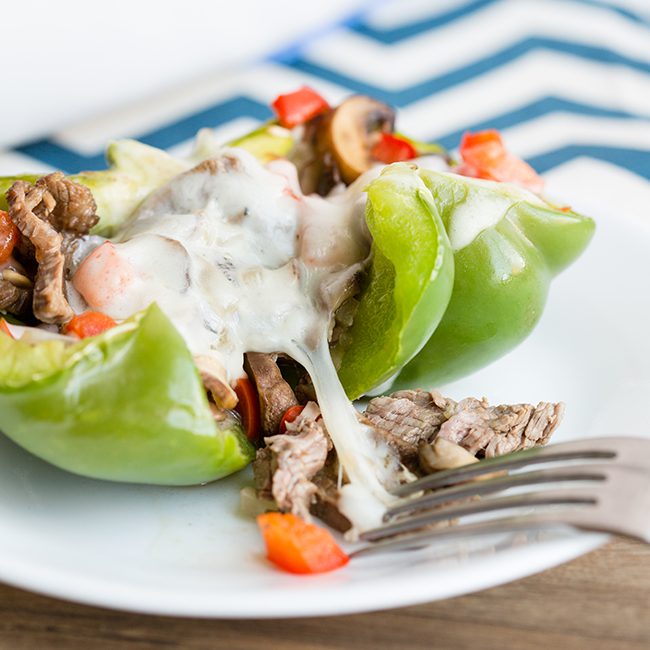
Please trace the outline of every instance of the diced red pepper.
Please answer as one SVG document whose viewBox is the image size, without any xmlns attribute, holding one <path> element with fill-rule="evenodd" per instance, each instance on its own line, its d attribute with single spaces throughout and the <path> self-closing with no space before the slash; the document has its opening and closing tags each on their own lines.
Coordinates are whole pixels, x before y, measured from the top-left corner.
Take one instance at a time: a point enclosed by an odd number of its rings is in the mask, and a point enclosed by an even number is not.
<svg viewBox="0 0 650 650">
<path fill-rule="evenodd" d="M 455 170 L 459 173 L 467 176 L 503 182 L 511 182 L 536 192 L 541 192 L 543 188 L 543 180 L 530 165 L 507 150 L 498 131 L 494 130 L 487 130 L 475 133 L 464 133 L 459 150 L 464 162 Z"/>
<path fill-rule="evenodd" d="M 257 516 L 257 521 L 265 542 L 268 559 L 282 569 L 295 574 L 313 574 L 331 571 L 349 563 L 349 556 L 341 549 L 327 529 L 305 522 L 295 515 L 273 512 Z"/>
<path fill-rule="evenodd" d="M 0 332 L 2 332 L 7 335 L 13 339 L 14 337 L 11 332 L 9 328 L 5 319 L 1 317 L 0 322 Z"/>
<path fill-rule="evenodd" d="M 88 311 L 74 317 L 64 326 L 64 333 L 75 335 L 81 339 L 98 335 L 109 329 L 118 325 L 112 318 L 100 312 Z"/>
<path fill-rule="evenodd" d="M 418 157 L 417 151 L 411 143 L 404 139 L 390 133 L 382 132 L 376 144 L 372 147 L 371 154 L 373 158 L 386 164 L 408 160 Z"/>
<path fill-rule="evenodd" d="M 0 211 L 0 264 L 1 264 L 7 261 L 11 255 L 16 244 L 18 243 L 20 234 L 17 228 L 6 211 Z"/>
<path fill-rule="evenodd" d="M 238 379 L 234 389 L 238 399 L 238 403 L 235 409 L 241 417 L 245 432 L 249 440 L 254 441 L 259 438 L 261 426 L 261 419 L 259 399 L 257 390 L 254 384 L 246 377 Z"/>
<path fill-rule="evenodd" d="M 305 122 L 328 109 L 329 105 L 325 99 L 311 88 L 304 86 L 294 92 L 278 96 L 271 105 L 278 116 L 279 123 L 286 128 L 292 128 Z"/>
<path fill-rule="evenodd" d="M 287 430 L 286 424 L 292 422 L 300 415 L 300 413 L 304 410 L 304 406 L 300 405 L 295 405 L 286 410 L 281 419 L 279 426 L 279 434 L 285 434 Z"/>
</svg>

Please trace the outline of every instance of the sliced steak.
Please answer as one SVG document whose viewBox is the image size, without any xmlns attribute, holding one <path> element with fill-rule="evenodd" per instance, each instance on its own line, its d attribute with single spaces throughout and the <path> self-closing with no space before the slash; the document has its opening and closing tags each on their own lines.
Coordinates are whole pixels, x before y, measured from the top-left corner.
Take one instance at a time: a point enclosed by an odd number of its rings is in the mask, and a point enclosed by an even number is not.
<svg viewBox="0 0 650 650">
<path fill-rule="evenodd" d="M 298 404 L 298 400 L 288 383 L 284 380 L 276 362 L 278 355 L 250 352 L 245 354 L 244 369 L 256 385 L 259 397 L 261 416 L 262 430 L 265 435 L 272 436 L 277 433 L 281 419 L 287 409 Z"/>
<path fill-rule="evenodd" d="M 341 532 L 345 532 L 351 528 L 352 524 L 348 518 L 339 511 L 338 506 L 338 491 L 337 472 L 338 464 L 335 452 L 331 452 L 328 457 L 325 467 L 313 477 L 312 481 L 316 488 L 315 496 L 310 509 L 311 514 L 318 518 L 331 527 Z"/>
<path fill-rule="evenodd" d="M 255 459 L 252 464 L 254 479 L 254 483 L 258 498 L 263 499 L 272 499 L 272 482 L 273 474 L 272 461 L 273 455 L 269 447 L 262 447 L 257 450 Z"/>
<path fill-rule="evenodd" d="M 253 465 L 255 483 L 258 499 L 275 499 L 280 509 L 289 510 L 304 518 L 307 511 L 335 529 L 344 532 L 351 528 L 351 522 L 338 510 L 338 460 L 328 435 L 322 424 L 318 407 L 312 401 L 296 421 L 287 425 L 288 434 L 274 436 L 266 440 L 269 446 L 259 449 Z M 303 467 L 296 468 L 296 458 Z M 323 436 L 326 444 L 323 459 Z M 309 453 L 304 454 L 305 447 Z M 288 448 L 292 453 L 286 454 Z M 279 499 L 283 500 L 282 506 Z"/>
<path fill-rule="evenodd" d="M 420 390 L 398 391 L 390 396 L 383 396 L 375 398 L 370 401 L 364 414 L 365 418 L 400 456 L 403 463 L 410 467 L 417 462 L 419 444 L 434 438 L 441 425 L 452 415 L 455 402 L 442 398 L 439 394 Z"/>
<path fill-rule="evenodd" d="M 41 205 L 46 190 L 45 186 L 32 186 L 24 181 L 16 181 L 6 193 L 10 216 L 24 237 L 30 241 L 34 247 L 36 260 L 38 264 L 33 295 L 33 308 L 35 317 L 45 323 L 62 324 L 71 319 L 74 314 L 64 294 L 65 255 L 62 250 L 63 244 L 63 237 L 52 225 L 35 214 L 34 210 Z"/>
<path fill-rule="evenodd" d="M 378 434 L 399 453 L 402 462 L 410 468 L 420 465 L 417 448 L 440 437 L 461 446 L 474 455 L 490 457 L 546 443 L 560 422 L 564 411 L 564 405 L 540 402 L 537 406 L 525 404 L 490 406 L 486 400 L 467 398 L 458 403 L 435 392 L 420 390 L 407 390 L 370 400 L 364 416 L 376 429 Z"/>
<path fill-rule="evenodd" d="M 90 231 L 99 221 L 99 217 L 96 213 L 96 204 L 90 190 L 85 186 L 70 180 L 59 171 L 40 178 L 36 183 L 36 187 L 43 188 L 42 200 L 40 204 L 35 207 L 35 214 L 43 219 L 47 220 L 58 232 L 72 234 L 78 236 L 87 235 Z"/>
<path fill-rule="evenodd" d="M 441 426 L 438 436 L 460 445 L 473 454 L 488 457 L 498 456 L 522 449 L 545 444 L 561 421 L 564 411 L 564 405 L 541 402 L 536 406 L 525 404 L 490 406 L 486 400 L 468 398 L 458 403 L 455 414 Z"/>
<path fill-rule="evenodd" d="M 318 488 L 311 480 L 325 465 L 331 443 L 319 418 L 320 411 L 315 403 L 310 402 L 295 421 L 287 424 L 287 433 L 265 438 L 266 445 L 270 453 L 271 493 L 280 510 L 292 513 L 306 520 L 310 519 L 309 512 Z M 260 482 L 264 483 L 263 470 L 260 462 L 256 472 L 260 478 Z"/>
</svg>

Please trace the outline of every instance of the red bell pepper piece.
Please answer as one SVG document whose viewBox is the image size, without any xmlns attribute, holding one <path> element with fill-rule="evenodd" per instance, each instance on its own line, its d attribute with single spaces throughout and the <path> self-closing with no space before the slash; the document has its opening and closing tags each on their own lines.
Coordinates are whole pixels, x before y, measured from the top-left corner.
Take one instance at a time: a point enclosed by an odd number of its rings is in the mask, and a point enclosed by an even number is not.
<svg viewBox="0 0 650 650">
<path fill-rule="evenodd" d="M 303 87 L 291 93 L 280 95 L 273 101 L 272 106 L 278 117 L 279 123 L 286 128 L 292 128 L 305 122 L 328 109 L 330 104 L 319 94 L 307 86 Z"/>
<path fill-rule="evenodd" d="M 387 132 L 381 132 L 379 139 L 376 144 L 372 147 L 371 154 L 373 158 L 386 164 L 408 160 L 418 157 L 417 151 L 413 145 L 406 140 Z"/>
<path fill-rule="evenodd" d="M 238 398 L 238 403 L 235 409 L 241 417 L 245 432 L 249 440 L 253 441 L 257 440 L 260 434 L 261 424 L 261 418 L 259 400 L 257 390 L 254 384 L 246 377 L 239 378 L 235 386 L 235 392 Z"/>
<path fill-rule="evenodd" d="M 7 335 L 13 339 L 14 338 L 9 328 L 5 319 L 1 317 L 0 322 L 0 332 L 2 332 Z"/>
<path fill-rule="evenodd" d="M 0 211 L 0 264 L 1 264 L 7 261 L 11 255 L 15 246 L 18 242 L 20 234 L 17 228 L 6 211 Z"/>
<path fill-rule="evenodd" d="M 305 406 L 299 405 L 295 405 L 286 410 L 281 419 L 279 426 L 279 434 L 285 434 L 287 430 L 287 423 L 293 422 L 300 414 L 303 410 Z"/>
<path fill-rule="evenodd" d="M 349 557 L 339 546 L 327 529 L 305 522 L 295 515 L 274 512 L 258 515 L 257 521 L 265 542 L 268 559 L 282 569 L 289 572 L 299 574 L 312 574 L 326 572 L 342 567 L 349 562 Z"/>
<path fill-rule="evenodd" d="M 98 335 L 109 329 L 118 325 L 112 318 L 100 312 L 88 311 L 74 317 L 64 326 L 64 333 L 75 335 L 81 339 Z"/>
<path fill-rule="evenodd" d="M 498 131 L 494 130 L 487 130 L 475 133 L 465 133 L 461 141 L 460 152 L 463 162 L 456 170 L 456 172 L 467 176 L 502 182 L 511 182 L 536 192 L 541 192 L 543 188 L 543 180 L 530 165 L 507 150 Z"/>
</svg>

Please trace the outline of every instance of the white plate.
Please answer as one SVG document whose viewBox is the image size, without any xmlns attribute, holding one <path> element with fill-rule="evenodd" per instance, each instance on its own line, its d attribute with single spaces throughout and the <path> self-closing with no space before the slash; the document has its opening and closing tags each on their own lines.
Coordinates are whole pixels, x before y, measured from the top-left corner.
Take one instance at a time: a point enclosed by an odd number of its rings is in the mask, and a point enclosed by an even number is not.
<svg viewBox="0 0 650 650">
<path fill-rule="evenodd" d="M 4 438 L 0 438 L 0 579 L 17 586 L 81 602 L 142 612 L 207 617 L 280 617 L 339 614 L 399 606 L 458 595 L 509 581 L 553 566 L 591 550 L 605 541 L 605 536 L 570 533 L 549 538 L 538 534 L 430 549 L 416 554 L 396 554 L 357 560 L 341 571 L 314 577 L 296 577 L 279 572 L 266 562 L 255 524 L 237 514 L 238 489 L 250 479 L 246 473 L 207 487 L 178 489 L 122 485 L 84 479 L 64 473 L 30 456 Z M 601 435 L 650 434 L 645 406 L 650 390 L 650 314 L 647 301 L 650 278 L 650 221 L 644 212 L 650 203 L 650 186 L 632 175 L 602 163 L 580 159 L 548 175 L 550 191 L 598 220 L 598 232 L 589 250 L 576 265 L 556 280 L 542 323 L 526 343 L 493 366 L 447 388 L 452 397 L 484 394 L 494 401 L 565 400 L 568 414 L 555 440 Z"/>
</svg>

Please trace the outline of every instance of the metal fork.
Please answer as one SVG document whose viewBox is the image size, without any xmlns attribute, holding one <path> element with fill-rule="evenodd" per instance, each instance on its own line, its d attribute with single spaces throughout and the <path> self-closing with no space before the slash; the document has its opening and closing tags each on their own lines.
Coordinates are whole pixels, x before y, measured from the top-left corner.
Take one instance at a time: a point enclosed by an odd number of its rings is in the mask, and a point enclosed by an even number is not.
<svg viewBox="0 0 650 650">
<path fill-rule="evenodd" d="M 384 514 L 384 525 L 361 534 L 360 539 L 369 543 L 352 554 L 359 555 L 380 551 L 419 547 L 437 541 L 566 525 L 582 530 L 608 532 L 650 543 L 650 439 L 627 437 L 610 437 L 563 443 L 521 451 L 455 469 L 438 472 L 399 487 L 393 494 L 402 498 Z M 485 513 L 502 513 L 499 517 L 463 523 L 463 517 Z M 506 511 L 553 505 L 558 509 L 503 515 Z M 534 486 L 538 488 L 504 495 L 504 491 L 514 488 L 530 488 Z M 455 525 L 431 528 L 432 524 L 443 522 L 451 523 L 459 519 Z M 527 468 L 550 463 L 557 466 L 531 470 Z M 565 487 L 551 487 L 560 482 Z M 544 484 L 550 489 L 539 489 Z"/>
</svg>

